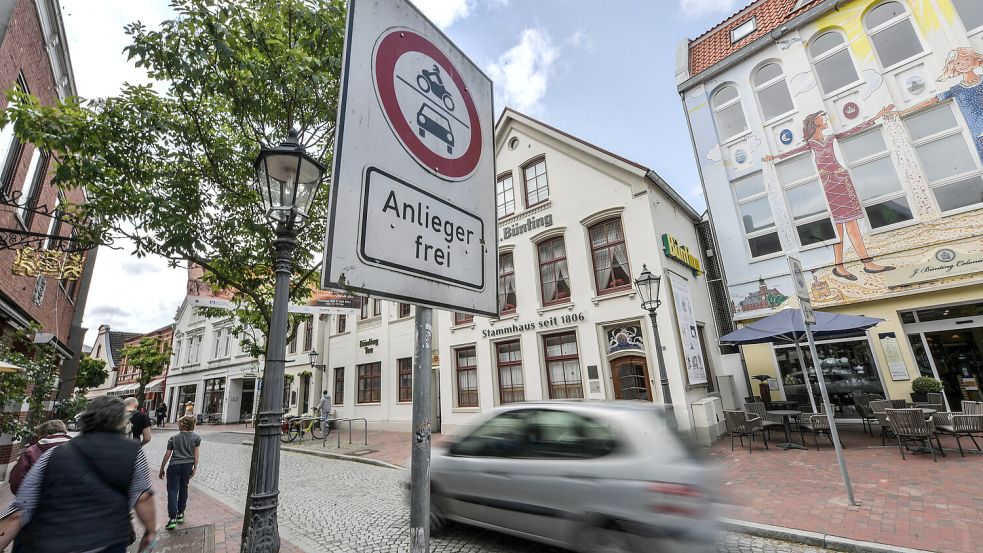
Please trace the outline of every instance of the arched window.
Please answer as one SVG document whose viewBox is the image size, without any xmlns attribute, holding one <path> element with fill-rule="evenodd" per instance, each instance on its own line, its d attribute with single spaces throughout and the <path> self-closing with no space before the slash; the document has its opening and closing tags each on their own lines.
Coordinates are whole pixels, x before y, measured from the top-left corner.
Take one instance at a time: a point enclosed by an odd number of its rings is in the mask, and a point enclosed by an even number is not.
<svg viewBox="0 0 983 553">
<path fill-rule="evenodd" d="M 813 62 L 820 87 L 826 95 L 859 81 L 859 76 L 848 49 L 848 45 L 842 34 L 836 31 L 828 31 L 814 38 L 808 50 Z"/>
<path fill-rule="evenodd" d="M 956 10 L 959 14 L 967 31 L 972 31 L 983 28 L 983 3 L 978 0 L 953 0 Z"/>
<path fill-rule="evenodd" d="M 732 85 L 725 85 L 715 92 L 711 101 L 720 141 L 725 142 L 747 131 L 747 124 L 737 89 Z"/>
<path fill-rule="evenodd" d="M 864 25 L 882 67 L 890 67 L 920 54 L 924 49 L 911 21 L 910 15 L 901 2 L 890 1 L 879 5 L 870 10 L 864 17 Z"/>
<path fill-rule="evenodd" d="M 759 103 L 764 120 L 768 121 L 794 110 L 794 106 L 782 68 L 778 63 L 767 63 L 755 72 L 752 81 L 753 87 Z"/>
</svg>

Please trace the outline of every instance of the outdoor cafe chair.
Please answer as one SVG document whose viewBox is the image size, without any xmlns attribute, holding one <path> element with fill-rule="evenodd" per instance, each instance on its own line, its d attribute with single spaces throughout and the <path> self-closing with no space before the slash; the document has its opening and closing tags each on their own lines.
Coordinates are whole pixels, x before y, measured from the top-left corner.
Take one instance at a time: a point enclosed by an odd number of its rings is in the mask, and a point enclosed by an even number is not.
<svg viewBox="0 0 983 553">
<path fill-rule="evenodd" d="M 881 430 L 882 446 L 886 444 L 886 437 L 893 437 L 893 430 L 886 414 L 885 410 L 889 408 L 893 408 L 892 400 L 882 400 L 872 400 L 868 402 L 868 407 L 876 420 Z"/>
<path fill-rule="evenodd" d="M 766 449 L 769 449 L 767 437 L 760 417 L 738 410 L 724 410 L 726 427 L 731 436 L 732 446 L 732 452 L 734 449 L 734 436 L 740 437 L 742 446 L 744 445 L 743 438 L 745 436 L 749 437 L 749 454 L 753 449 L 753 438 L 755 433 L 760 433 Z"/>
<path fill-rule="evenodd" d="M 978 451 L 983 451 L 976 439 L 977 436 L 983 438 L 983 414 L 972 414 L 939 412 L 933 415 L 933 422 L 938 432 L 955 437 L 961 456 L 965 457 L 960 439 L 963 437 L 970 437 Z"/>
<path fill-rule="evenodd" d="M 781 416 L 777 416 L 768 414 L 765 404 L 761 402 L 753 402 L 745 404 L 745 410 L 749 413 L 760 417 L 763 429 L 768 432 L 770 438 L 770 432 L 775 429 L 784 430 L 784 424 Z"/>
<path fill-rule="evenodd" d="M 832 444 L 832 436 L 828 416 L 824 413 L 820 414 L 811 414 L 799 426 L 800 436 L 804 445 L 805 443 L 805 432 L 813 433 L 816 444 L 817 451 L 820 451 L 819 442 L 819 436 L 826 436 Z M 840 441 L 841 448 L 843 446 L 842 441 Z M 824 409 L 820 408 L 821 412 Z"/>
<path fill-rule="evenodd" d="M 983 402 L 967 401 L 961 401 L 962 414 L 983 414 Z"/>
<path fill-rule="evenodd" d="M 873 433 L 872 424 L 877 422 L 869 405 L 870 401 L 877 399 L 877 396 L 873 396 L 865 393 L 861 393 L 854 396 L 854 402 L 857 413 L 861 420 L 863 429 L 865 433 Z"/>
<path fill-rule="evenodd" d="M 945 453 L 941 445 L 938 433 L 931 419 L 927 419 L 921 409 L 917 408 L 911 409 L 886 409 L 886 413 L 898 443 L 903 460 L 905 459 L 904 447 L 910 442 L 924 442 L 926 447 L 932 452 L 933 462 L 937 462 L 936 450 L 932 443 L 933 436 L 944 458 Z"/>
</svg>

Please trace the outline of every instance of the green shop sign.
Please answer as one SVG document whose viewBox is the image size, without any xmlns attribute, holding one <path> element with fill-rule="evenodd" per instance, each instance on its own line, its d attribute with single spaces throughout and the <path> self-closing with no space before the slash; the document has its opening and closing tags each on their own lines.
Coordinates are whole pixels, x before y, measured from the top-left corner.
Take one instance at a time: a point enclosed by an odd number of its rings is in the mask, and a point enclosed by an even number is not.
<svg viewBox="0 0 983 553">
<path fill-rule="evenodd" d="M 703 272 L 699 258 L 691 253 L 688 247 L 681 245 L 671 234 L 662 234 L 662 240 L 666 257 L 673 259 L 690 268 L 694 276 L 698 276 Z"/>
</svg>

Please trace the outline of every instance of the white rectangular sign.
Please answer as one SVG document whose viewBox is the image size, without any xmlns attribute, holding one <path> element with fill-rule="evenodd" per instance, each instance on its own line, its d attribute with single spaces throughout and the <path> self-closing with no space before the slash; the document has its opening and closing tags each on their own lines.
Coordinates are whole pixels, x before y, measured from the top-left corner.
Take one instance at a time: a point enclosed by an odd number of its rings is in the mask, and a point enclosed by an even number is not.
<svg viewBox="0 0 983 553">
<path fill-rule="evenodd" d="M 810 295 L 804 272 L 802 268 L 801 261 L 796 258 L 789 256 L 788 261 L 790 273 L 797 296 L 800 302 L 800 308 L 803 318 L 805 324 L 815 324 L 815 316 L 812 308 Z"/>
<path fill-rule="evenodd" d="M 490 315 L 497 315 L 497 235 L 494 188 L 495 183 L 492 83 L 464 54 L 407 0 L 350 0 L 334 165 L 322 287 L 447 309 Z"/>
<path fill-rule="evenodd" d="M 288 312 L 293 313 L 301 313 L 315 315 L 333 314 L 348 315 L 352 315 L 357 312 L 355 309 L 323 305 L 316 302 L 308 305 L 290 304 L 288 307 Z M 235 302 L 225 299 L 212 297 L 194 296 L 189 296 L 189 304 L 193 306 L 197 306 L 230 310 L 234 310 L 236 306 Z"/>
<path fill-rule="evenodd" d="M 672 272 L 668 272 L 674 303 L 677 322 L 677 327 L 681 337 L 683 354 L 687 371 L 688 383 L 694 385 L 707 383 L 707 373 L 704 363 L 702 350 L 693 307 L 689 281 L 685 278 Z"/>
</svg>

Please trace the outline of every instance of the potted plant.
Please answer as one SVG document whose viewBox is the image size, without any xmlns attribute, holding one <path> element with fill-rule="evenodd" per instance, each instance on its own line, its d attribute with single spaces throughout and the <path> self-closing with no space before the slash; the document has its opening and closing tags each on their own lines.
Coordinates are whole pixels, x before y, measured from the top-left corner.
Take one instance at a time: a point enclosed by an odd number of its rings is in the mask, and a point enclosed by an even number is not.
<svg viewBox="0 0 983 553">
<path fill-rule="evenodd" d="M 912 380 L 912 389 L 911 398 L 914 403 L 926 402 L 928 393 L 939 393 L 943 391 L 943 386 L 941 382 L 931 377 L 922 376 Z"/>
</svg>

